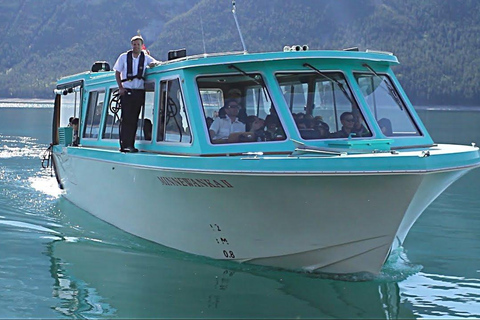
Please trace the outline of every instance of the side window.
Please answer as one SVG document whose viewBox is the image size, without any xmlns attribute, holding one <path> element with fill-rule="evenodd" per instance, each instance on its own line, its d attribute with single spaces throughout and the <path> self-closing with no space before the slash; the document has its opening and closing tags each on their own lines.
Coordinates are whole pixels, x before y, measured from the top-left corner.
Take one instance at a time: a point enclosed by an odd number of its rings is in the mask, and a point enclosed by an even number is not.
<svg viewBox="0 0 480 320">
<path fill-rule="evenodd" d="M 262 76 L 257 73 L 252 74 L 241 74 L 198 77 L 197 83 L 205 117 L 205 125 L 208 130 L 210 141 L 214 144 L 231 143 L 264 142 L 286 140 L 286 135 L 273 102 L 269 95 Z"/>
<path fill-rule="evenodd" d="M 160 85 L 160 105 L 158 119 L 159 123 L 157 131 L 157 141 L 191 143 L 192 139 L 187 114 L 181 89 L 179 79 L 162 81 Z"/>
<path fill-rule="evenodd" d="M 113 88 L 109 90 L 108 100 L 109 104 L 107 107 L 107 112 L 106 121 L 102 135 L 102 138 L 107 139 L 119 139 L 119 132 L 120 118 L 121 112 L 119 108 L 119 100 L 117 95 L 118 91 L 116 93 L 117 88 Z"/>
<path fill-rule="evenodd" d="M 206 117 L 213 119 L 218 116 L 218 111 L 223 105 L 223 91 L 219 88 L 208 89 L 200 90 L 201 99 L 203 103 L 204 108 Z"/>
<path fill-rule="evenodd" d="M 421 134 L 419 130 L 391 81 L 386 75 L 362 74 L 355 74 L 358 84 L 367 103 L 371 111 L 374 115 L 384 135 L 389 136 L 418 136 Z"/>
<path fill-rule="evenodd" d="M 145 82 L 145 104 L 141 111 L 139 116 L 136 137 L 137 140 L 143 140 L 148 141 L 152 140 L 152 132 L 154 115 L 153 111 L 154 107 L 155 91 L 155 82 Z"/>
<path fill-rule="evenodd" d="M 83 137 L 86 138 L 98 138 L 100 126 L 101 121 L 104 107 L 104 103 L 105 93 L 104 91 L 91 91 L 89 97 L 88 105 L 87 114 Z"/>
</svg>

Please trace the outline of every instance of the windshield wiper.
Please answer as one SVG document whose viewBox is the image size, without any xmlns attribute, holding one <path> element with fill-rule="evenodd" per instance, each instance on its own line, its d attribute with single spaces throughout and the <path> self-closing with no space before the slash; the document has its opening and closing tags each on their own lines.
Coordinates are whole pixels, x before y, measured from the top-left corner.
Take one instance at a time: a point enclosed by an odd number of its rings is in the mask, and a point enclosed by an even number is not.
<svg viewBox="0 0 480 320">
<path fill-rule="evenodd" d="M 395 90 L 388 81 L 386 81 L 384 77 L 382 77 L 372 68 L 367 64 L 365 63 L 361 65 L 363 66 L 370 70 L 376 77 L 380 79 L 380 81 L 385 83 L 387 87 L 389 95 L 393 98 L 398 105 L 401 111 L 402 109 L 403 111 L 403 104 L 400 98 Z"/>
<path fill-rule="evenodd" d="M 266 92 L 264 84 L 258 81 L 255 77 L 255 76 L 248 74 L 246 72 L 232 64 L 227 67 L 230 69 L 234 69 L 241 73 L 245 76 L 250 78 L 257 84 L 262 87 L 262 90 L 264 94 L 266 101 L 269 102 L 268 96 Z"/>
<path fill-rule="evenodd" d="M 337 80 L 332 78 L 331 78 L 313 66 L 307 63 L 304 63 L 303 66 L 306 67 L 307 67 L 313 70 L 318 74 L 322 76 L 328 80 L 334 83 L 338 86 L 345 96 L 349 101 L 352 105 L 354 104 L 351 98 L 345 89 L 343 84 Z"/>
</svg>

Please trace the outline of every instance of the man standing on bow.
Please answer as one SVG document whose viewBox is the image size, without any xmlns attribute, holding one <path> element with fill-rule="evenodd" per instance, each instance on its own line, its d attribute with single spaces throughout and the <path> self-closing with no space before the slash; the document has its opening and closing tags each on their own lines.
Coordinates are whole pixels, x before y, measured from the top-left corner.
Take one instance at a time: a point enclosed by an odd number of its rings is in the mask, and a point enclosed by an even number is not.
<svg viewBox="0 0 480 320">
<path fill-rule="evenodd" d="M 121 109 L 120 136 L 120 152 L 139 152 L 134 146 L 139 114 L 145 101 L 144 78 L 144 73 L 147 66 L 152 67 L 160 63 L 141 49 L 144 42 L 142 36 L 134 36 L 131 40 L 132 50 L 121 54 L 118 58 L 113 68 L 115 71 L 116 80 L 119 88 L 119 92 Z"/>
</svg>

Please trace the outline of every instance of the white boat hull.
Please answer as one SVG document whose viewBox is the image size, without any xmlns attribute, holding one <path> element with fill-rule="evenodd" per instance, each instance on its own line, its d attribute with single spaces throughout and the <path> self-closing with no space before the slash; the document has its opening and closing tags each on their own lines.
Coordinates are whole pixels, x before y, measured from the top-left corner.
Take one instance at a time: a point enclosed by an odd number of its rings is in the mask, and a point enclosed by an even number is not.
<svg viewBox="0 0 480 320">
<path fill-rule="evenodd" d="M 284 268 L 339 274 L 363 272 L 377 274 L 386 259 L 401 225 L 409 226 L 412 220 L 404 221 L 405 213 L 410 213 L 416 219 L 427 205 L 442 192 L 461 171 L 410 174 L 320 175 L 280 174 L 276 175 L 254 174 L 198 173 L 128 165 L 56 153 L 55 158 L 58 173 L 65 190 L 65 197 L 81 208 L 119 228 L 138 236 L 175 249 L 216 259 L 226 259 Z M 430 188 L 429 194 L 419 194 L 430 198 L 423 201 L 417 200 L 419 188 Z"/>
</svg>

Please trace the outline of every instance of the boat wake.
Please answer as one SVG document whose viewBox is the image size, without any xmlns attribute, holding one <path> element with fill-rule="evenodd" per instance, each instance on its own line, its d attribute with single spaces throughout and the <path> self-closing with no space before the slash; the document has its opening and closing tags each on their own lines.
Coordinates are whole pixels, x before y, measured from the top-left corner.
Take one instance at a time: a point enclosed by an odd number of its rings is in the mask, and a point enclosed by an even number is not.
<svg viewBox="0 0 480 320">
<path fill-rule="evenodd" d="M 32 188 L 52 198 L 59 198 L 62 193 L 62 190 L 58 188 L 57 180 L 49 174 L 42 174 L 44 175 L 29 178 L 29 182 Z"/>
<path fill-rule="evenodd" d="M 375 277 L 375 281 L 382 281 L 389 282 L 393 281 L 397 282 L 402 281 L 413 275 L 418 273 L 423 269 L 423 265 L 417 265 L 410 262 L 405 252 L 403 247 L 398 247 L 391 252 L 380 273 L 380 274 Z"/>
</svg>

